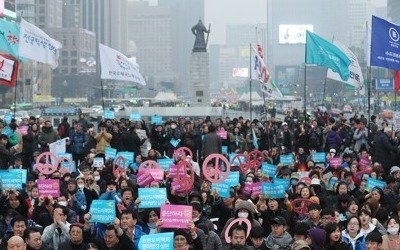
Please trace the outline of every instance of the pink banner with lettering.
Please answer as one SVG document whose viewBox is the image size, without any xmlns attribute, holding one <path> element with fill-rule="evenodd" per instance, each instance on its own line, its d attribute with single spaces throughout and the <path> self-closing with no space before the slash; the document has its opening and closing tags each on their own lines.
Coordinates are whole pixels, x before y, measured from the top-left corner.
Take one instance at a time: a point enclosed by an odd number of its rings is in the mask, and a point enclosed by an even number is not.
<svg viewBox="0 0 400 250">
<path fill-rule="evenodd" d="M 161 208 L 160 214 L 160 218 L 163 222 L 162 228 L 182 228 L 187 229 L 188 223 L 188 222 L 192 220 L 192 206 L 176 205 L 162 205 Z"/>
<path fill-rule="evenodd" d="M 331 158 L 329 161 L 329 165 L 332 167 L 336 168 L 341 166 L 342 162 L 342 158 L 340 157 L 333 157 L 335 158 Z"/>
<path fill-rule="evenodd" d="M 37 182 L 38 189 L 39 191 L 39 195 L 42 195 L 46 197 L 50 195 L 53 197 L 59 197 L 60 195 L 60 181 L 57 179 L 38 179 Z"/>
<path fill-rule="evenodd" d="M 254 197 L 258 197 L 260 195 L 262 187 L 261 182 L 255 182 L 257 183 L 253 183 L 252 186 L 252 196 Z"/>
<path fill-rule="evenodd" d="M 150 172 L 151 171 L 145 170 L 141 171 L 139 171 L 137 175 L 137 183 L 138 185 L 143 187 L 149 185 L 152 181 L 153 183 L 154 179 Z"/>
<path fill-rule="evenodd" d="M 218 135 L 222 138 L 220 139 L 227 139 L 227 131 L 223 130 L 217 130 L 216 133 Z"/>
<path fill-rule="evenodd" d="M 164 179 L 164 170 L 161 168 L 155 168 L 153 169 L 149 169 L 149 171 L 154 180 L 155 180 L 159 181 Z"/>
</svg>

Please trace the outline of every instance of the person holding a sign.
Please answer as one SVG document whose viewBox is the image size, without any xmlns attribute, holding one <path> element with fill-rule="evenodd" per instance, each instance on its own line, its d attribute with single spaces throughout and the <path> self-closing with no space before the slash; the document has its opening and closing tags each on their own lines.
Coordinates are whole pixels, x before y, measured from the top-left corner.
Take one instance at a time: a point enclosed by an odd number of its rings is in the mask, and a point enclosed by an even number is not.
<svg viewBox="0 0 400 250">
<path fill-rule="evenodd" d="M 55 142 L 60 139 L 58 132 L 55 131 L 50 120 L 46 120 L 43 127 L 42 128 L 38 138 L 39 139 L 39 143 L 41 148 L 41 152 L 49 152 L 49 146 L 50 144 Z"/>
<path fill-rule="evenodd" d="M 133 249 L 132 242 L 130 238 L 128 236 L 123 230 L 120 225 L 120 220 L 116 217 L 113 224 L 111 224 L 107 225 L 106 230 L 104 236 L 104 248 L 102 249 L 111 250 L 124 250 Z"/>
<path fill-rule="evenodd" d="M 142 235 L 146 235 L 143 230 L 141 226 L 137 224 L 138 219 L 136 214 L 132 210 L 128 209 L 125 210 L 121 212 L 121 227 L 132 242 L 131 247 L 133 247 L 134 245 L 134 249 L 138 249 L 139 240 Z"/>
</svg>

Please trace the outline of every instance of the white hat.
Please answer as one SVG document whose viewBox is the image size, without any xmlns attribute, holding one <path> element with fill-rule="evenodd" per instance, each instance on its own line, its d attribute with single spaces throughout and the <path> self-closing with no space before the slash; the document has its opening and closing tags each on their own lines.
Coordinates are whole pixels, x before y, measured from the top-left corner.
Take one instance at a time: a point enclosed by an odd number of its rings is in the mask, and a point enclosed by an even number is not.
<svg viewBox="0 0 400 250">
<path fill-rule="evenodd" d="M 396 166 L 393 166 L 390 171 L 390 175 L 391 175 L 396 172 L 399 172 L 400 171 L 400 167 Z"/>
<path fill-rule="evenodd" d="M 283 126 L 287 126 L 289 124 L 287 122 L 283 122 L 282 125 Z"/>
<path fill-rule="evenodd" d="M 311 181 L 310 185 L 320 185 L 320 180 L 317 178 L 313 178 Z"/>
</svg>

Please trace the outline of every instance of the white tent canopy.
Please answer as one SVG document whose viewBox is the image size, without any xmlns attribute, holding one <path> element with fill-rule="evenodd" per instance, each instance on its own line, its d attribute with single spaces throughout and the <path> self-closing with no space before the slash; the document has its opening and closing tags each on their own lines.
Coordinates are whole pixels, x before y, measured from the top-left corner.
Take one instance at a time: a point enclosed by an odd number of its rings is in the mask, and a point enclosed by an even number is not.
<svg viewBox="0 0 400 250">
<path fill-rule="evenodd" d="M 262 105 L 263 103 L 263 99 L 256 91 L 252 91 L 251 93 L 251 97 L 252 105 Z M 244 102 L 250 102 L 250 92 L 245 92 L 240 96 L 239 101 Z"/>
<path fill-rule="evenodd" d="M 177 102 L 178 100 L 177 96 L 174 93 L 170 92 L 158 92 L 156 96 L 154 97 L 153 101 L 156 102 Z"/>
</svg>

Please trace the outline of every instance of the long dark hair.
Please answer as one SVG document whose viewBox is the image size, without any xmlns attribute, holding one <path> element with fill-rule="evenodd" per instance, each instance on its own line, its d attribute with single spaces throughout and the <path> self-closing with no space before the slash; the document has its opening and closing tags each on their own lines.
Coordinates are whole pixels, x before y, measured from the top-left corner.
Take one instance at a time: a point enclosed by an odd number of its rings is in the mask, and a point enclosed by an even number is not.
<svg viewBox="0 0 400 250">
<path fill-rule="evenodd" d="M 90 243 L 85 243 L 81 248 L 81 250 L 84 250 L 95 249 L 99 250 L 99 248 L 95 243 L 89 242 Z"/>
<path fill-rule="evenodd" d="M 330 237 L 331 233 L 332 233 L 338 229 L 339 229 L 340 232 L 340 227 L 338 223 L 334 222 L 329 222 L 324 228 L 326 232 L 326 235 L 325 246 L 328 246 L 332 245 L 330 241 Z M 341 243 L 339 238 L 339 242 L 334 242 L 333 244 Z"/>
</svg>

